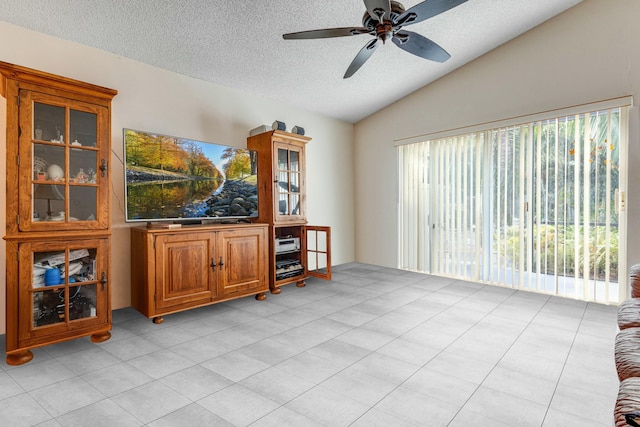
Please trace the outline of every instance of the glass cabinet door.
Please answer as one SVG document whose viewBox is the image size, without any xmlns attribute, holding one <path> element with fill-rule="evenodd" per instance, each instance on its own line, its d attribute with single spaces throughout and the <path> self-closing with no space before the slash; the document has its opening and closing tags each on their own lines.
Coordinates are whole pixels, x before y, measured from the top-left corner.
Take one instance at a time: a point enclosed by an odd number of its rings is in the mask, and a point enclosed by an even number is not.
<svg viewBox="0 0 640 427">
<path fill-rule="evenodd" d="M 107 243 L 106 239 L 96 239 L 71 242 L 23 243 L 20 247 L 20 260 L 21 278 L 32 278 L 22 284 L 24 292 L 19 295 L 26 300 L 19 305 L 28 308 L 21 316 L 21 339 L 27 339 L 87 326 L 82 323 L 98 324 L 106 321 L 106 264 Z"/>
<path fill-rule="evenodd" d="M 275 169 L 276 176 L 275 205 L 275 217 L 282 220 L 303 218 L 305 214 L 303 205 L 304 201 L 303 174 L 303 163 L 302 150 L 294 146 L 283 144 L 275 144 L 276 155 L 275 158 L 276 162 Z"/>
<path fill-rule="evenodd" d="M 31 192 L 21 192 L 19 226 L 22 231 L 95 229 L 103 229 L 108 227 L 106 209 L 101 207 L 106 205 L 108 196 L 107 160 L 109 153 L 98 144 L 104 136 L 107 112 L 104 107 L 74 101 L 62 102 L 59 98 L 23 90 L 21 97 L 20 121 L 22 133 L 21 138 L 29 138 L 20 144 L 20 163 L 25 162 L 27 167 L 20 167 L 20 185 L 30 188 Z"/>
</svg>

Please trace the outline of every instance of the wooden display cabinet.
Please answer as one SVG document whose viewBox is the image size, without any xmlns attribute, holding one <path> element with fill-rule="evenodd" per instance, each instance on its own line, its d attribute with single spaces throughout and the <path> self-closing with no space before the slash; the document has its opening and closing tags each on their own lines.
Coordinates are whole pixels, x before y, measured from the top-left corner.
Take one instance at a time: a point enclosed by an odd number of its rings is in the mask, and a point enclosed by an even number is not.
<svg viewBox="0 0 640 427">
<path fill-rule="evenodd" d="M 269 224 L 270 228 L 269 257 L 269 286 L 272 294 L 280 293 L 280 287 L 287 284 L 295 283 L 299 287 L 304 287 L 306 279 L 311 275 L 329 280 L 331 276 L 330 257 L 330 227 L 316 227 L 307 225 L 306 204 L 305 147 L 312 138 L 276 130 L 251 136 L 247 140 L 247 148 L 257 152 L 258 175 L 258 214 L 257 221 Z M 314 250 L 311 254 L 308 249 L 308 235 L 311 230 L 314 240 L 319 232 L 324 236 L 320 239 L 326 244 L 320 253 Z"/>
<path fill-rule="evenodd" d="M 247 141 L 247 148 L 257 151 L 258 175 L 259 184 L 258 193 L 258 216 L 257 221 L 272 224 L 306 224 L 305 161 L 305 146 L 312 138 L 280 131 L 272 131 L 249 137 Z"/>
<path fill-rule="evenodd" d="M 111 326 L 109 275 L 110 243 L 110 185 L 108 163 L 111 151 L 110 130 L 110 115 L 111 101 L 117 91 L 11 64 L 0 62 L 0 94 L 7 99 L 7 205 L 6 216 L 7 278 L 6 359 L 8 364 L 15 365 L 27 362 L 32 358 L 31 348 L 89 335 L 93 341 L 100 342 L 109 338 Z"/>
<path fill-rule="evenodd" d="M 268 289 L 267 268 L 267 224 L 237 224 L 231 225 L 213 225 L 187 226 L 177 229 L 152 229 L 136 227 L 131 229 L 132 266 L 131 270 L 132 306 L 156 323 L 162 323 L 164 315 L 254 294 L 258 300 L 265 300 Z"/>
</svg>

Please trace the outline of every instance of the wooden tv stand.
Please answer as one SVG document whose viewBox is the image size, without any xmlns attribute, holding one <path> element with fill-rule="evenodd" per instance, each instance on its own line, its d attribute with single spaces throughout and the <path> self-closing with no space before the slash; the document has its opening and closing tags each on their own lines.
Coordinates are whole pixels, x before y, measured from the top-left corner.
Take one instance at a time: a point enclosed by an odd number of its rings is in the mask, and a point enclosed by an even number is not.
<svg viewBox="0 0 640 427">
<path fill-rule="evenodd" d="M 234 224 L 230 225 L 203 225 L 164 229 L 145 228 L 137 227 L 131 229 L 131 294 L 132 306 L 146 316 L 153 319 L 153 323 L 162 323 L 165 315 L 255 294 L 257 300 L 264 300 L 269 287 L 267 276 L 268 270 L 268 224 Z"/>
</svg>

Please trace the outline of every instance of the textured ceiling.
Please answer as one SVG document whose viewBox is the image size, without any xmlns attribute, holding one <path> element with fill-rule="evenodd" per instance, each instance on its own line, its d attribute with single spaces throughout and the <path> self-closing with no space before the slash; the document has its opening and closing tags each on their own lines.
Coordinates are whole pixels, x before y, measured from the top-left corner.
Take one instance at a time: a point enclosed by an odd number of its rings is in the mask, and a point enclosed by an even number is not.
<svg viewBox="0 0 640 427">
<path fill-rule="evenodd" d="M 342 78 L 353 58 L 371 37 L 367 35 L 315 40 L 282 40 L 283 33 L 325 28 L 361 26 L 365 6 L 361 0 L 274 0 L 266 1 L 248 0 L 237 2 L 220 0 L 0 0 L 0 20 L 113 53 L 185 75 L 236 89 L 351 122 L 356 122 L 575 5 L 583 0 L 471 0 L 442 14 L 407 28 L 435 41 L 451 54 L 451 60 L 441 64 L 422 59 L 403 51 L 391 43 L 379 47 L 369 61 L 350 79 Z M 403 1 L 406 10 L 421 1 Z"/>
</svg>

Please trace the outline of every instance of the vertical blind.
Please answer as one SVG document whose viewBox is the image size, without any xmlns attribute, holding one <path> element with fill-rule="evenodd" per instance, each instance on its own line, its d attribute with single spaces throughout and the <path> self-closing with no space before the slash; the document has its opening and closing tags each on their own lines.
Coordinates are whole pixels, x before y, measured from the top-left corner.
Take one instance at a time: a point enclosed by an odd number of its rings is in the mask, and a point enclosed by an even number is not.
<svg viewBox="0 0 640 427">
<path fill-rule="evenodd" d="M 625 226 L 623 212 L 619 209 L 626 186 L 626 167 L 628 110 L 625 106 L 581 112 L 405 144 L 398 147 L 399 175 L 399 268 L 605 303 L 621 301 L 625 294 L 624 266 Z"/>
</svg>

